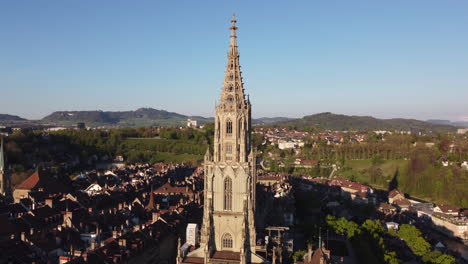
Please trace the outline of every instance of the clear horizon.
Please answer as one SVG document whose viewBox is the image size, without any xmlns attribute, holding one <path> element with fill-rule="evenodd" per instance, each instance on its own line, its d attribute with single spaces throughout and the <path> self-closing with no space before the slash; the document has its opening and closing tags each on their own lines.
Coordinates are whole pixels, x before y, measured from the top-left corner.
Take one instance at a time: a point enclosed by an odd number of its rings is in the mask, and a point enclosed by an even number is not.
<svg viewBox="0 0 468 264">
<path fill-rule="evenodd" d="M 236 12 L 238 23 L 238 40 L 246 92 L 251 95 L 254 117 L 297 117 L 324 112 L 351 115 L 362 115 L 386 118 L 442 119 L 456 121 L 468 121 L 468 18 L 468 1 L 399 1 L 385 2 L 365 1 L 312 3 L 308 0 L 291 3 L 270 1 L 247 2 L 241 1 L 234 6 L 218 1 L 190 2 L 165 2 L 143 1 L 131 4 L 123 1 L 19 1 L 0 2 L 0 34 L 2 41 L 0 52 L 0 113 L 16 115 L 30 119 L 39 119 L 55 111 L 92 110 L 125 111 L 148 107 L 189 115 L 212 116 L 222 85 L 229 39 L 229 21 L 232 13 Z"/>
</svg>

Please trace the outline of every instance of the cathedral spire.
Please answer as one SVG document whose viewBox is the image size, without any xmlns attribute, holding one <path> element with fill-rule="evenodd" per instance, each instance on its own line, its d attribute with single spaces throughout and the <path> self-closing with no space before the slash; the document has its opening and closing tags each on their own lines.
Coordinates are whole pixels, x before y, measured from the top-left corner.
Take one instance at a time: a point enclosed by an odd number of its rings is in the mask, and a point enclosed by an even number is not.
<svg viewBox="0 0 468 264">
<path fill-rule="evenodd" d="M 231 20 L 231 25 L 229 28 L 231 32 L 230 39 L 229 50 L 227 54 L 227 62 L 223 87 L 221 98 L 219 105 L 225 111 L 232 111 L 246 107 L 247 103 L 245 97 L 242 77 L 239 60 L 240 55 L 239 55 L 237 43 L 237 31 L 238 27 L 236 25 L 236 18 L 234 13 Z"/>
<path fill-rule="evenodd" d="M 233 50 L 233 48 L 237 47 L 236 36 L 236 30 L 238 29 L 236 25 L 236 21 L 237 22 L 235 17 L 235 13 L 233 13 L 231 21 L 232 25 L 229 29 L 231 30 L 230 43 L 230 48 L 232 52 Z"/>
<path fill-rule="evenodd" d="M 1 139 L 0 148 L 0 170 L 2 173 L 5 169 L 5 160 L 4 156 L 3 141 L 3 136 L 0 137 L 1 138 L 0 141 Z"/>
</svg>

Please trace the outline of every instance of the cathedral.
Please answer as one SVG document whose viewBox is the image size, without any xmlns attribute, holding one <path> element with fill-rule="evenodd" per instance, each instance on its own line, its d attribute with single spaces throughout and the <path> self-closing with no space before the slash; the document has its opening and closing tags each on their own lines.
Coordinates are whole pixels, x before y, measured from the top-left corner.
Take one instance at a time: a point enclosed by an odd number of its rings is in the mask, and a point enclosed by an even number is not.
<svg viewBox="0 0 468 264">
<path fill-rule="evenodd" d="M 203 221 L 200 238 L 200 247 L 183 258 L 178 254 L 177 263 L 265 263 L 264 259 L 255 253 L 256 232 L 255 227 L 255 209 L 256 199 L 255 195 L 256 181 L 255 155 L 251 145 L 251 104 L 244 92 L 239 60 L 236 31 L 236 20 L 233 15 L 232 21 L 229 50 L 227 56 L 227 62 L 223 86 L 220 100 L 215 109 L 215 131 L 213 149 L 213 154 L 208 149 L 204 159 L 205 172 Z"/>
<path fill-rule="evenodd" d="M 7 175 L 5 164 L 5 157 L 3 145 L 3 137 L 0 136 L 0 194 L 5 196 L 8 197 L 10 196 L 10 183 L 9 179 Z"/>
</svg>

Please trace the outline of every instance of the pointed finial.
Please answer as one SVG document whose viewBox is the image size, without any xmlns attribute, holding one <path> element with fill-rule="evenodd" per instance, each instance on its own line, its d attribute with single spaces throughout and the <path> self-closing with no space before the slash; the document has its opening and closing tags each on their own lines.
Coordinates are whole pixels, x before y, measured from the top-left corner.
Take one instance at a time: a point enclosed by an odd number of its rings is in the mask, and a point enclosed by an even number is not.
<svg viewBox="0 0 468 264">
<path fill-rule="evenodd" d="M 235 47 L 233 46 L 237 46 L 236 43 L 236 30 L 238 29 L 236 25 L 237 19 L 236 21 L 235 14 L 236 13 L 234 13 L 231 20 L 232 26 L 228 29 L 231 29 L 231 39 L 230 46 Z"/>
</svg>

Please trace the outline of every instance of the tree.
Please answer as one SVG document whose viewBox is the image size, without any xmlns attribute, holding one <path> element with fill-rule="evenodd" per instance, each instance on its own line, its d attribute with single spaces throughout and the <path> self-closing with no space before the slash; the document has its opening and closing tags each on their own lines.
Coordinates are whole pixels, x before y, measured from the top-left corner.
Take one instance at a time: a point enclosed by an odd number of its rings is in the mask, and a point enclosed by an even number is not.
<svg viewBox="0 0 468 264">
<path fill-rule="evenodd" d="M 381 224 L 376 220 L 367 219 L 362 225 L 363 229 L 367 231 L 370 234 L 382 234 L 386 231 L 385 230 Z"/>
<path fill-rule="evenodd" d="M 384 259 L 385 263 L 390 264 L 399 264 L 400 262 L 400 261 L 397 257 L 397 256 L 396 252 L 392 251 L 390 252 L 386 252 L 384 255 Z"/>
<path fill-rule="evenodd" d="M 299 250 L 295 252 L 294 253 L 292 257 L 294 260 L 295 261 L 303 261 L 303 259 L 304 255 L 308 252 L 305 250 Z"/>
</svg>

